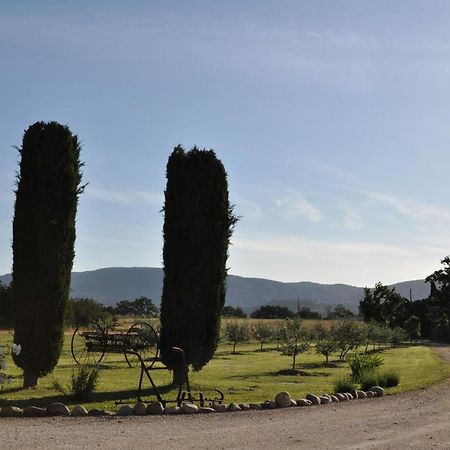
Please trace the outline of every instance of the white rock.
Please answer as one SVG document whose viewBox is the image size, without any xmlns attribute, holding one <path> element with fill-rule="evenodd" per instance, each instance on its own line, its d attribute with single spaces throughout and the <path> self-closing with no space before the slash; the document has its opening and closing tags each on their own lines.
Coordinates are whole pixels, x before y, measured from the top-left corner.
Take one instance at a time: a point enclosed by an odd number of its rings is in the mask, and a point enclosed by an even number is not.
<svg viewBox="0 0 450 450">
<path fill-rule="evenodd" d="M 231 402 L 227 407 L 227 411 L 230 412 L 240 411 L 241 409 L 238 404 Z"/>
<path fill-rule="evenodd" d="M 120 416 L 129 416 L 133 415 L 133 408 L 131 405 L 127 404 L 124 404 L 120 406 L 120 407 L 117 414 Z"/>
<path fill-rule="evenodd" d="M 28 406 L 23 409 L 23 415 L 27 417 L 40 417 L 47 416 L 47 410 L 44 408 L 42 408 L 34 406 Z"/>
<path fill-rule="evenodd" d="M 181 407 L 182 412 L 186 414 L 194 414 L 198 413 L 198 408 L 195 404 L 189 403 L 183 403 Z"/>
<path fill-rule="evenodd" d="M 142 402 L 138 402 L 134 405 L 133 410 L 133 414 L 136 415 L 146 415 L 146 404 Z"/>
<path fill-rule="evenodd" d="M 166 407 L 164 412 L 167 414 L 172 415 L 181 414 L 182 411 L 180 407 L 176 406 L 172 407 Z"/>
<path fill-rule="evenodd" d="M 384 396 L 385 391 L 384 390 L 382 387 L 378 386 L 374 386 L 369 389 L 369 390 L 375 393 L 376 393 L 377 397 L 381 397 Z"/>
<path fill-rule="evenodd" d="M 291 405 L 291 398 L 289 393 L 284 391 L 285 392 L 281 392 L 276 395 L 275 400 L 276 406 L 282 408 L 287 407 Z"/>
<path fill-rule="evenodd" d="M 300 399 L 296 401 L 297 405 L 300 406 L 311 406 L 312 404 L 313 403 L 309 400 L 305 399 Z"/>
<path fill-rule="evenodd" d="M 63 404 L 58 402 L 54 402 L 47 407 L 47 414 L 50 416 L 70 416 L 71 413 L 67 406 Z"/>
<path fill-rule="evenodd" d="M 160 415 L 164 413 L 164 408 L 161 402 L 152 402 L 148 404 L 146 408 L 146 413 L 152 415 Z"/>
<path fill-rule="evenodd" d="M 78 417 L 86 416 L 88 415 L 88 411 L 81 405 L 77 405 L 75 406 L 74 406 L 71 412 L 71 416 Z"/>
<path fill-rule="evenodd" d="M 307 400 L 310 400 L 313 405 L 320 405 L 321 403 L 321 401 L 319 397 L 313 394 L 308 393 L 306 397 Z"/>
<path fill-rule="evenodd" d="M 227 406 L 226 404 L 218 403 L 217 404 L 213 404 L 212 407 L 216 412 L 225 412 L 227 410 Z"/>
</svg>

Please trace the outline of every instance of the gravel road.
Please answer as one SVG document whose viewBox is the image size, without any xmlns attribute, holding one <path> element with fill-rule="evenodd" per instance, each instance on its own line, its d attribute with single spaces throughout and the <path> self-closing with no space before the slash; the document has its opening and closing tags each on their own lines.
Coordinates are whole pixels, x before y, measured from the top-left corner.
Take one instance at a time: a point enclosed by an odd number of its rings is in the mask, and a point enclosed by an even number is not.
<svg viewBox="0 0 450 450">
<path fill-rule="evenodd" d="M 290 448 L 313 449 L 394 449 L 414 448 L 423 450 L 433 448 L 450 449 L 450 379 L 443 384 L 414 392 L 352 402 L 300 408 L 187 416 L 148 416 L 144 417 L 16 419 L 4 418 L 0 420 L 0 446 L 1 450 L 20 449 L 94 449 L 98 448 L 117 449 L 176 449 L 180 448 L 231 449 L 237 448 L 278 449 Z M 450 363 L 450 347 L 438 346 L 438 350 Z"/>
</svg>

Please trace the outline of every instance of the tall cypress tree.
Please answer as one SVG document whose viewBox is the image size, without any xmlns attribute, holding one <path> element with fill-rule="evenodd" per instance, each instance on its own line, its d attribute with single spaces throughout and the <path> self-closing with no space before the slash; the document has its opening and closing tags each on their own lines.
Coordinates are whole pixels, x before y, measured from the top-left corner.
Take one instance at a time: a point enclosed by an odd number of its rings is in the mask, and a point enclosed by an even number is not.
<svg viewBox="0 0 450 450">
<path fill-rule="evenodd" d="M 234 224 L 237 220 L 233 213 L 228 196 L 227 175 L 223 165 L 212 150 L 200 150 L 195 147 L 187 153 L 178 145 L 168 159 L 164 212 L 164 246 L 163 250 L 164 278 L 161 308 L 161 349 L 162 359 L 169 368 L 174 368 L 174 382 L 182 383 L 182 372 L 176 370 L 176 357 L 171 351 L 172 346 L 181 347 L 185 352 L 187 361 L 196 370 L 200 370 L 213 356 L 218 344 L 220 325 L 220 316 L 225 300 L 228 247 Z"/>
<path fill-rule="evenodd" d="M 22 351 L 15 359 L 16 364 L 24 370 L 24 387 L 37 386 L 38 378 L 51 372 L 59 360 L 63 343 L 63 320 L 65 306 L 68 298 L 74 254 L 75 232 L 75 221 L 79 194 L 84 190 L 80 185 L 81 179 L 80 146 L 76 135 L 72 134 L 68 127 L 54 122 L 37 122 L 29 127 L 24 134 L 22 146 L 19 150 L 21 158 L 18 178 L 13 226 L 13 295 L 16 312 L 14 341 L 22 346 Z"/>
</svg>

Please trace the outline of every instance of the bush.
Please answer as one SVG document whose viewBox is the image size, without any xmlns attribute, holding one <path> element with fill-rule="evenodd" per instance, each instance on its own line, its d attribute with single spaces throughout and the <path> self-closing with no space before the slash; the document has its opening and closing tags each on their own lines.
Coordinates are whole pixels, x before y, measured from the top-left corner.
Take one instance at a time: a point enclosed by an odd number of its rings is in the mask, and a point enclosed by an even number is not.
<svg viewBox="0 0 450 450">
<path fill-rule="evenodd" d="M 99 383 L 100 371 L 98 367 L 91 368 L 83 365 L 79 366 L 77 370 L 73 372 L 71 376 L 70 391 L 74 399 L 80 401 L 89 401 L 92 399 L 92 395 Z"/>
<path fill-rule="evenodd" d="M 400 381 L 400 377 L 397 372 L 392 371 L 391 371 L 380 374 L 379 379 L 379 384 L 380 386 L 389 388 L 390 387 L 394 387 L 398 385 Z"/>
<path fill-rule="evenodd" d="M 383 358 L 379 356 L 375 355 L 367 355 L 369 354 L 359 355 L 357 354 L 347 359 L 349 365 L 352 372 L 351 378 L 355 382 L 360 382 L 364 375 L 367 374 L 375 373 L 378 368 L 383 364 Z"/>
<path fill-rule="evenodd" d="M 380 385 L 380 375 L 374 372 L 367 372 L 362 375 L 360 382 L 361 388 L 361 389 L 365 391 L 367 391 L 372 387 L 378 385 Z"/>
<path fill-rule="evenodd" d="M 352 382 L 353 381 L 349 378 L 341 378 L 336 380 L 334 384 L 334 388 L 336 393 L 350 392 L 355 389 L 356 389 L 356 384 Z"/>
</svg>

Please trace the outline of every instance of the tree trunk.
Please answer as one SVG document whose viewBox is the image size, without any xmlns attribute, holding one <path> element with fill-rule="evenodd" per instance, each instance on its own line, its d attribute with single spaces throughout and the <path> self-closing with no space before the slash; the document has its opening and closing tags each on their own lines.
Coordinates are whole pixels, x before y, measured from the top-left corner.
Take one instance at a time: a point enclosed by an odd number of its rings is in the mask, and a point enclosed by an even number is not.
<svg viewBox="0 0 450 450">
<path fill-rule="evenodd" d="M 263 349 L 263 343 L 261 340 L 260 351 L 264 350 Z"/>
<path fill-rule="evenodd" d="M 232 353 L 234 354 L 235 352 L 236 342 L 234 342 L 233 345 L 233 349 Z"/>
<path fill-rule="evenodd" d="M 27 372 L 24 372 L 23 387 L 26 388 L 32 388 L 37 387 L 38 383 L 38 376 L 35 374 Z"/>
<path fill-rule="evenodd" d="M 329 360 L 329 355 L 328 354 L 324 355 L 326 356 L 326 363 L 328 366 Z"/>
<path fill-rule="evenodd" d="M 293 361 L 292 370 L 295 370 L 295 364 L 296 358 L 296 354 L 294 354 L 293 357 Z"/>
</svg>

